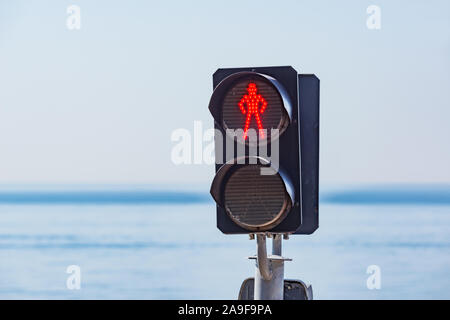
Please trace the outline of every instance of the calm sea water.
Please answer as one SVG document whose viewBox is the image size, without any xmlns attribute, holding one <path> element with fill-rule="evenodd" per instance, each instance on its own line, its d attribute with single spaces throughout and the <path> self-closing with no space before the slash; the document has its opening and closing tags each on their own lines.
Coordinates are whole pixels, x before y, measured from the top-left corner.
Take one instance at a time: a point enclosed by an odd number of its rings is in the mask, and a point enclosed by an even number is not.
<svg viewBox="0 0 450 320">
<path fill-rule="evenodd" d="M 0 299 L 236 299 L 242 280 L 254 274 L 254 263 L 245 257 L 255 253 L 255 242 L 242 235 L 228 236 L 222 234 L 215 228 L 215 207 L 207 195 L 190 194 L 154 193 L 121 194 L 124 199 L 109 193 L 77 193 L 71 196 L 56 194 L 42 194 L 36 196 L 16 191 L 12 193 L 0 193 Z M 369 193 L 337 193 L 324 197 L 320 209 L 320 228 L 312 236 L 293 236 L 282 244 L 284 255 L 294 260 L 286 263 L 286 277 L 312 283 L 315 299 L 432 299 L 450 299 L 450 202 L 447 191 L 440 190 L 437 197 L 435 192 L 399 193 L 396 202 L 387 196 L 370 197 Z M 66 289 L 66 268 L 70 265 L 81 266 L 81 290 Z M 374 264 L 381 268 L 381 290 L 370 290 L 366 288 L 367 267 Z"/>
</svg>

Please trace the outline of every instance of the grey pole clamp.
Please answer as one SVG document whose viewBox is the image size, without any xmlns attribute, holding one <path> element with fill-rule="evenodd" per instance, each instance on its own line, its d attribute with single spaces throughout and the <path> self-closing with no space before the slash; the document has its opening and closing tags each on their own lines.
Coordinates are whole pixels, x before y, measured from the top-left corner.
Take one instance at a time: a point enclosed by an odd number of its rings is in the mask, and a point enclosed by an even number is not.
<svg viewBox="0 0 450 320">
<path fill-rule="evenodd" d="M 284 290 L 284 261 L 291 261 L 292 259 L 281 257 L 282 245 L 282 234 L 276 234 L 256 233 L 257 247 L 257 255 L 249 257 L 249 259 L 256 259 L 256 264 L 254 288 L 254 300 L 283 300 Z M 272 255 L 267 256 L 266 237 L 270 237 L 273 238 L 272 247 Z"/>
</svg>

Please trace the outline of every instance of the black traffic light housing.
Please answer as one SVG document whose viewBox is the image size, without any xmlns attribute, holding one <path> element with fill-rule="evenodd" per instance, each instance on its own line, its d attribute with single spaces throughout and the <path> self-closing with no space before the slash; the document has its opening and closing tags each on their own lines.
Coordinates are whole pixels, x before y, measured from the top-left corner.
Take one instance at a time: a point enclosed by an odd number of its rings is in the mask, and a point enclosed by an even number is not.
<svg viewBox="0 0 450 320">
<path fill-rule="evenodd" d="M 214 73 L 213 78 L 214 93 L 210 103 L 209 108 L 215 119 L 215 129 L 220 131 L 223 137 L 228 138 L 221 120 L 221 100 L 234 80 L 244 77 L 266 77 L 274 86 L 282 97 L 286 110 L 289 115 L 289 123 L 278 139 L 279 147 L 279 171 L 286 186 L 286 193 L 290 195 L 291 204 L 288 211 L 279 223 L 271 228 L 262 231 L 274 233 L 311 234 L 318 228 L 318 193 L 319 137 L 319 79 L 314 75 L 306 75 L 298 74 L 296 70 L 289 66 L 276 67 L 234 68 L 219 69 Z M 233 159 L 216 159 L 216 177 L 212 185 L 211 192 L 217 203 L 217 227 L 225 234 L 242 234 L 256 232 L 236 223 L 228 214 L 223 203 L 223 191 L 232 168 L 239 168 L 246 164 L 231 165 L 220 161 L 233 162 Z M 227 142 L 220 143 L 216 141 L 216 154 L 226 155 Z M 270 165 L 261 158 L 258 163 L 265 165 Z M 222 148 L 221 152 L 217 148 Z"/>
</svg>

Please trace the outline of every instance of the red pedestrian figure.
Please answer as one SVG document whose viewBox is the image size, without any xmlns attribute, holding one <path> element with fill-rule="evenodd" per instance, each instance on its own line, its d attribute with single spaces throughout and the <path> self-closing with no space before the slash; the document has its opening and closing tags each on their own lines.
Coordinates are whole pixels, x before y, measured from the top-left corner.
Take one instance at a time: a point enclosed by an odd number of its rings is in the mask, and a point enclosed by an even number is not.
<svg viewBox="0 0 450 320">
<path fill-rule="evenodd" d="M 265 110 L 267 106 L 266 100 L 259 94 L 257 94 L 257 88 L 255 83 L 249 83 L 247 90 L 249 93 L 243 96 L 239 103 L 239 107 L 242 113 L 243 114 L 247 114 L 246 119 L 244 130 L 244 139 L 247 139 L 247 134 L 252 116 L 253 115 L 255 117 L 259 131 L 260 137 L 264 139 L 263 127 L 261 121 L 260 116 Z M 248 110 L 244 109 L 245 104 Z M 259 110 L 259 105 L 262 107 Z"/>
</svg>

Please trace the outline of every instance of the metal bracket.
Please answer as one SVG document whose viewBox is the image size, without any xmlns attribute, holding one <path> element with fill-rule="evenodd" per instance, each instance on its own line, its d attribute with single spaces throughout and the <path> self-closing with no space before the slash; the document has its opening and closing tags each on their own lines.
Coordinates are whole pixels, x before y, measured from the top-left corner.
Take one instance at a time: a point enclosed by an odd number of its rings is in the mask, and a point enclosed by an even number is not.
<svg viewBox="0 0 450 320">
<path fill-rule="evenodd" d="M 281 234 L 261 233 L 256 233 L 257 245 L 257 255 L 253 256 L 249 256 L 248 259 L 252 259 L 256 260 L 258 268 L 264 280 L 268 281 L 272 279 L 273 273 L 273 269 L 272 262 L 275 261 L 277 262 L 292 261 L 292 259 L 283 257 L 281 255 Z M 273 238 L 272 247 L 272 255 L 267 256 L 266 240 L 266 236 L 269 238 Z M 250 239 L 254 239 L 255 234 L 250 234 Z M 288 238 L 288 233 L 283 235 L 284 239 Z"/>
<path fill-rule="evenodd" d="M 256 233 L 257 251 L 257 255 L 248 257 L 250 259 L 256 260 L 256 265 L 254 285 L 254 296 L 255 300 L 283 300 L 284 274 L 284 261 L 290 261 L 293 259 L 286 258 L 281 256 L 282 246 L 282 234 L 262 233 Z M 273 238 L 272 245 L 272 255 L 268 256 L 267 254 L 266 241 L 266 237 Z"/>
<path fill-rule="evenodd" d="M 289 239 L 289 233 L 277 233 L 263 232 L 261 233 L 253 233 L 249 234 L 250 241 L 256 238 L 257 246 L 257 254 L 247 258 L 256 261 L 255 277 L 246 279 L 242 285 L 239 295 L 240 300 L 313 300 L 312 287 L 299 280 L 284 280 L 284 262 L 293 260 L 282 256 L 282 239 Z M 267 256 L 266 238 L 272 238 L 272 254 Z"/>
</svg>

